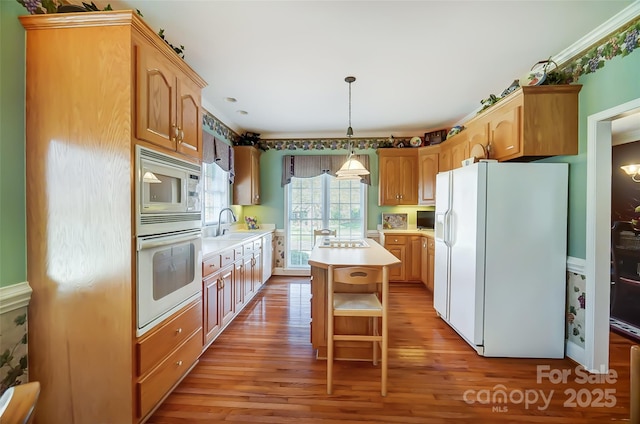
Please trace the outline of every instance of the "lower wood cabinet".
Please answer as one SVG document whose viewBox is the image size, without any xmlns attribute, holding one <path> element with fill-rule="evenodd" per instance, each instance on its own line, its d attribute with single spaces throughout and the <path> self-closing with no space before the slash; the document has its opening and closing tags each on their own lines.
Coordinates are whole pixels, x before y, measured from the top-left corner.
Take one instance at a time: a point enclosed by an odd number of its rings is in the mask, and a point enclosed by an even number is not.
<svg viewBox="0 0 640 424">
<path fill-rule="evenodd" d="M 263 264 L 263 248 L 271 249 L 271 233 L 259 238 L 243 243 L 212 255 L 207 255 L 203 262 L 203 300 L 204 308 L 201 318 L 203 325 L 203 338 L 202 349 L 206 349 L 256 294 L 271 274 L 271 263 Z M 263 239 L 269 240 L 268 246 L 264 244 Z M 272 254 L 268 254 L 269 262 Z M 268 273 L 263 269 L 268 267 Z"/>
<path fill-rule="evenodd" d="M 195 364 L 202 351 L 202 303 L 199 299 L 186 306 L 157 327 L 139 339 L 136 344 L 137 381 L 136 385 L 137 405 L 137 417 L 141 419 L 148 415 Z"/>
<path fill-rule="evenodd" d="M 433 291 L 434 281 L 434 270 L 435 248 L 435 242 L 433 237 L 423 236 L 421 239 L 421 281 L 424 283 L 428 290 Z"/>
<path fill-rule="evenodd" d="M 401 266 L 389 267 L 389 277 L 390 281 L 421 281 L 421 236 L 415 235 L 399 235 L 391 233 L 384 236 L 384 247 L 401 261 Z"/>
</svg>

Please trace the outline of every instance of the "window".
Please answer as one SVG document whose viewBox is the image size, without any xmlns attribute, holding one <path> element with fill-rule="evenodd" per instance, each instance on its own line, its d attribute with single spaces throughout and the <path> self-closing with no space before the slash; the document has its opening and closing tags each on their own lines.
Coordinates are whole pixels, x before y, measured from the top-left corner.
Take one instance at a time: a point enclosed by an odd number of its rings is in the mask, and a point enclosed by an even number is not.
<svg viewBox="0 0 640 424">
<path fill-rule="evenodd" d="M 208 225 L 217 224 L 220 211 L 224 208 L 229 206 L 229 172 L 225 171 L 217 165 L 213 163 L 209 164 L 203 162 L 202 166 L 203 184 L 203 217 L 204 225 Z"/>
<path fill-rule="evenodd" d="M 335 229 L 337 237 L 347 239 L 359 239 L 364 237 L 366 228 L 366 185 L 357 181 L 339 180 L 328 174 L 324 174 L 309 178 L 300 178 L 292 177 L 290 183 L 286 185 L 285 209 L 287 213 L 286 224 L 287 229 L 286 268 L 308 268 L 308 258 L 314 244 L 313 230 L 326 228 Z"/>
</svg>

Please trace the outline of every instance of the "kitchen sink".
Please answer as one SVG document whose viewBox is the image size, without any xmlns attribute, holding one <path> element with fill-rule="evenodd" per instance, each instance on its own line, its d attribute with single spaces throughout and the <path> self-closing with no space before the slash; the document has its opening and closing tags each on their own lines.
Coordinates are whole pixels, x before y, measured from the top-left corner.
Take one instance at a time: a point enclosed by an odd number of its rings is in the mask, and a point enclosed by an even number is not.
<svg viewBox="0 0 640 424">
<path fill-rule="evenodd" d="M 250 233 L 244 233 L 240 232 L 232 233 L 234 232 L 230 233 L 229 233 L 216 237 L 218 239 L 225 240 L 240 240 L 252 237 L 256 234 Z"/>
</svg>

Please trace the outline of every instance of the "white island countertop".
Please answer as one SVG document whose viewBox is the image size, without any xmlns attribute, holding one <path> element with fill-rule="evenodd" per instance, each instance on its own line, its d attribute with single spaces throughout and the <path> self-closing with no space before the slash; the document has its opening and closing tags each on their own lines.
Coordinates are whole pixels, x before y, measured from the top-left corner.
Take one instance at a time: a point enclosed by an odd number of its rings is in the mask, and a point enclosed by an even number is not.
<svg viewBox="0 0 640 424">
<path fill-rule="evenodd" d="M 344 266 L 390 266 L 399 264 L 402 262 L 373 239 L 365 239 L 369 247 L 314 247 L 307 262 L 312 266 L 326 269 L 329 265 Z"/>
</svg>

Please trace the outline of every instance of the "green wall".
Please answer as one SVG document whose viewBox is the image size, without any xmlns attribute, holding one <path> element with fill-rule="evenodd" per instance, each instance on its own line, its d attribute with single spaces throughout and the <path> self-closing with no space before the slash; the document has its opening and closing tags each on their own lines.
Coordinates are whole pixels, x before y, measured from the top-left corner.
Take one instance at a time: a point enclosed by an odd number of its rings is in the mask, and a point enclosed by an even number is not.
<svg viewBox="0 0 640 424">
<path fill-rule="evenodd" d="M 258 223 L 268 223 L 275 224 L 277 228 L 284 228 L 284 189 L 281 185 L 282 164 L 283 156 L 288 155 L 343 155 L 346 161 L 348 150 L 329 151 L 325 150 L 298 150 L 294 151 L 288 150 L 269 150 L 261 154 L 260 161 L 261 195 L 262 202 L 261 206 L 246 206 L 242 209 L 245 215 L 258 217 Z M 416 220 L 415 211 L 429 209 L 429 207 L 398 207 L 378 207 L 378 156 L 374 149 L 356 150 L 355 154 L 368 154 L 370 158 L 371 186 L 368 186 L 368 205 L 367 228 L 374 231 L 381 222 L 381 213 L 408 213 L 408 226 L 416 226 Z M 414 177 L 418 179 L 418 172 L 416 168 Z"/>
<path fill-rule="evenodd" d="M 24 30 L 17 17 L 27 12 L 17 1 L 8 1 L 0 0 L 0 235 L 0 287 L 7 286 L 26 281 L 26 242 L 25 219 L 25 107 L 24 97 L 25 87 L 25 43 Z"/>
<path fill-rule="evenodd" d="M 568 255 L 573 257 L 586 259 L 586 203 L 587 155 L 587 120 L 589 116 L 635 99 L 640 97 L 640 52 L 634 52 L 625 57 L 618 56 L 606 62 L 604 68 L 599 69 L 596 73 L 586 75 L 581 77 L 577 83 L 584 84 L 579 95 L 579 154 L 575 156 L 565 156 L 548 159 L 554 162 L 566 162 L 570 163 L 569 178 L 569 208 L 568 243 Z"/>
</svg>

